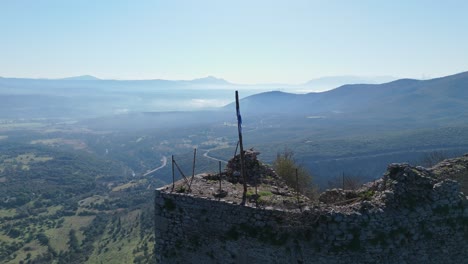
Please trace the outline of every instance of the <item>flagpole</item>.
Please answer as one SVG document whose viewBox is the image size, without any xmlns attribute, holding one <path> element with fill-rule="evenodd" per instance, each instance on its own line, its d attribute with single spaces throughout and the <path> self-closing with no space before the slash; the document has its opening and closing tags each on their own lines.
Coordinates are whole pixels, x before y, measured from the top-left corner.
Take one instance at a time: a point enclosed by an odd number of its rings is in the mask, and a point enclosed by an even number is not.
<svg viewBox="0 0 468 264">
<path fill-rule="evenodd" d="M 243 188 L 242 205 L 245 205 L 246 201 L 247 186 L 246 171 L 245 173 L 244 158 L 243 144 L 242 137 L 242 119 L 240 114 L 239 103 L 238 91 L 235 91 L 236 103 L 236 111 L 238 123 L 238 131 L 239 139 L 240 155 L 241 169 L 241 173 L 243 180 Z"/>
</svg>

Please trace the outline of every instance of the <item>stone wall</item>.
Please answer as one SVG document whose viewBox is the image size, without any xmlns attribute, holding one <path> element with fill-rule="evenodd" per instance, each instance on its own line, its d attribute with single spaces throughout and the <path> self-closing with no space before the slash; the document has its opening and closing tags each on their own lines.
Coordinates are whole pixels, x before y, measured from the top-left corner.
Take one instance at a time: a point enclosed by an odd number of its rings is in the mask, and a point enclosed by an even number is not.
<svg viewBox="0 0 468 264">
<path fill-rule="evenodd" d="M 466 196 L 459 192 L 458 182 L 448 179 L 438 179 L 429 171 L 404 165 L 391 165 L 383 178 L 366 186 L 358 192 L 358 198 L 345 205 L 324 204 L 303 208 L 302 212 L 280 210 L 268 207 L 260 209 L 202 197 L 196 197 L 190 194 L 171 193 L 162 188 L 155 191 L 155 249 L 160 263 L 446 263 L 468 263 L 468 204 Z"/>
</svg>

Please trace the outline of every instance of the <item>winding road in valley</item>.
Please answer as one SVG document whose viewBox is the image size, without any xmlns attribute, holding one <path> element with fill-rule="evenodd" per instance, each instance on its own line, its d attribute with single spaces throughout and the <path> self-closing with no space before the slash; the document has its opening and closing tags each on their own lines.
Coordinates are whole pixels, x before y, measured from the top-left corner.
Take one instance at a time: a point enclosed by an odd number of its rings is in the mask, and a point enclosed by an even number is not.
<svg viewBox="0 0 468 264">
<path fill-rule="evenodd" d="M 158 167 L 143 174 L 143 176 L 147 176 L 163 168 L 167 165 L 168 159 L 165 155 L 161 159 L 161 166 Z M 228 162 L 228 161 L 209 156 L 209 152 L 212 150 L 219 149 L 219 147 L 217 148 L 210 149 L 206 150 L 202 150 L 204 151 L 203 157 L 219 162 L 219 161 L 225 164 L 229 163 Z"/>
<path fill-rule="evenodd" d="M 228 161 L 212 157 L 213 156 L 209 156 L 209 152 L 212 150 L 218 149 L 220 148 L 212 148 L 214 149 L 202 150 L 206 152 L 202 155 L 206 158 L 216 161 L 221 161 L 223 163 L 227 164 L 228 162 Z"/>
<path fill-rule="evenodd" d="M 164 155 L 161 159 L 162 165 L 142 175 L 145 176 L 146 176 L 155 172 L 163 168 L 167 165 L 167 157 L 165 156 Z"/>
</svg>

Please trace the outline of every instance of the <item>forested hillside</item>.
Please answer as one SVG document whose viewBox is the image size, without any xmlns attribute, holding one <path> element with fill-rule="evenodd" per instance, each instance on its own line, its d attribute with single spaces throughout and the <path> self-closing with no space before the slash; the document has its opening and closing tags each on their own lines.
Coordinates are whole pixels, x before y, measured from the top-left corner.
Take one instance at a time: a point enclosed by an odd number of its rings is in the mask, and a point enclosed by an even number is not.
<svg viewBox="0 0 468 264">
<path fill-rule="evenodd" d="M 125 174 L 125 167 L 118 163 L 100 158 L 89 153 L 32 145 L 10 143 L 1 145 L 0 170 L 0 263 L 107 263 L 118 256 L 125 263 L 148 263 L 153 254 L 152 249 L 153 238 L 152 225 L 152 191 L 146 189 L 147 185 L 142 182 L 135 181 L 129 184 L 131 176 Z"/>
</svg>

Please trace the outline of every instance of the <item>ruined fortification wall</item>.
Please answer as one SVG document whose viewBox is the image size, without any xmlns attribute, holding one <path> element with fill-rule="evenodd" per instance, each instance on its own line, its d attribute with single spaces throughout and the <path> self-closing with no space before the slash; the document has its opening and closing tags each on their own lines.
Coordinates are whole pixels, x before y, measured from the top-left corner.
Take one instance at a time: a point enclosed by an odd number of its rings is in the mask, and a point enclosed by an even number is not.
<svg viewBox="0 0 468 264">
<path fill-rule="evenodd" d="M 447 263 L 468 263 L 468 203 L 466 197 L 460 192 L 458 183 L 451 180 L 439 180 L 432 178 L 430 172 L 404 165 L 393 165 L 382 179 L 370 185 L 358 202 L 344 206 L 323 205 L 305 209 L 302 213 L 277 210 L 270 208 L 258 209 L 186 194 L 169 193 L 161 189 L 155 191 L 155 216 L 156 252 L 161 263 Z"/>
</svg>

